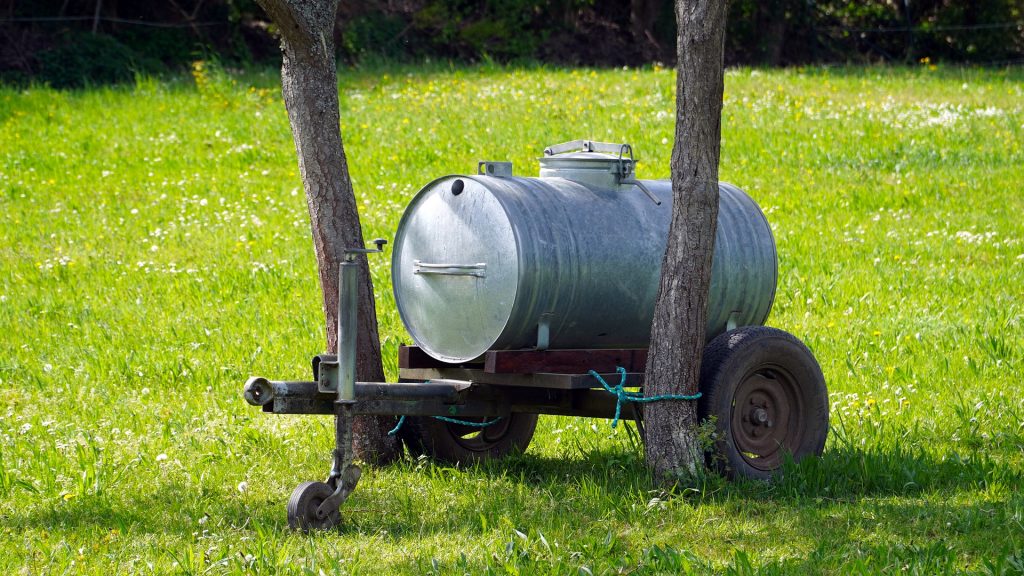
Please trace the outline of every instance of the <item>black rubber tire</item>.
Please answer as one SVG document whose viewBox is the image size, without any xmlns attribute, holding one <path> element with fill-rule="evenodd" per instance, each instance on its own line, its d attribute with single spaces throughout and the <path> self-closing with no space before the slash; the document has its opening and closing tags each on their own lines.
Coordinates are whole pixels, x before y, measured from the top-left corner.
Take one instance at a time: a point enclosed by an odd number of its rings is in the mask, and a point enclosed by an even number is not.
<svg viewBox="0 0 1024 576">
<path fill-rule="evenodd" d="M 822 454 L 829 428 L 828 391 L 819 365 L 808 348 L 797 337 L 776 328 L 753 326 L 739 328 L 718 336 L 706 346 L 703 358 L 700 383 L 702 395 L 698 402 L 698 416 L 702 422 L 713 416 L 716 420 L 716 431 L 712 450 L 708 451 L 708 464 L 731 478 L 769 479 L 777 475 L 786 459 L 790 457 L 795 460 Z"/>
<path fill-rule="evenodd" d="M 294 530 L 299 530 L 306 532 L 313 530 L 327 530 L 339 524 L 340 520 L 340 511 L 335 509 L 322 518 L 317 517 L 316 513 L 321 503 L 335 491 L 328 484 L 321 482 L 305 482 L 296 487 L 287 503 L 287 517 L 289 526 Z"/>
<path fill-rule="evenodd" d="M 425 455 L 439 461 L 451 464 L 472 464 L 486 460 L 499 459 L 513 453 L 523 453 L 528 447 L 534 434 L 538 418 L 537 414 L 512 413 L 488 427 L 480 428 L 449 423 L 430 417 L 407 417 L 398 434 L 413 456 Z M 465 420 L 481 422 L 494 418 Z"/>
</svg>

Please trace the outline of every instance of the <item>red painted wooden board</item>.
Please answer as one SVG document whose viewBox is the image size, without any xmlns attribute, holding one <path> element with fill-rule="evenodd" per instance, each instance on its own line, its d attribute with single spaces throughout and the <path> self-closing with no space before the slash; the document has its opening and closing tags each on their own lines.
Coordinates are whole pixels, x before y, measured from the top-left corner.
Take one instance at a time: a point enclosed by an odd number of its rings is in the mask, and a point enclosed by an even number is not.
<svg viewBox="0 0 1024 576">
<path fill-rule="evenodd" d="M 424 368 L 443 368 L 455 366 L 436 359 L 430 356 L 417 346 L 411 346 L 401 345 L 399 348 L 399 368 L 419 369 Z"/>
<path fill-rule="evenodd" d="M 485 355 L 484 371 L 488 373 L 515 373 L 519 374 L 544 373 L 585 374 L 591 369 L 601 373 L 615 373 L 618 366 L 623 367 L 628 372 L 644 372 L 646 363 L 647 349 L 564 349 L 562 350 L 526 350 L 488 351 Z"/>
</svg>

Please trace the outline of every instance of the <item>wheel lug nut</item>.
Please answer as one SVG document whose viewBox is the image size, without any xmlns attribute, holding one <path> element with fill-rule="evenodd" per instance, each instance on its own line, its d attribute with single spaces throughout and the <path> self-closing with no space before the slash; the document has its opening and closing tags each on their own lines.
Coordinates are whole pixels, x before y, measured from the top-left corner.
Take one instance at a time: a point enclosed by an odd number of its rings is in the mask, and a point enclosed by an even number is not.
<svg viewBox="0 0 1024 576">
<path fill-rule="evenodd" d="M 752 420 L 757 424 L 763 425 L 769 422 L 769 416 L 767 412 L 764 408 L 758 408 L 752 411 L 751 416 Z"/>
</svg>

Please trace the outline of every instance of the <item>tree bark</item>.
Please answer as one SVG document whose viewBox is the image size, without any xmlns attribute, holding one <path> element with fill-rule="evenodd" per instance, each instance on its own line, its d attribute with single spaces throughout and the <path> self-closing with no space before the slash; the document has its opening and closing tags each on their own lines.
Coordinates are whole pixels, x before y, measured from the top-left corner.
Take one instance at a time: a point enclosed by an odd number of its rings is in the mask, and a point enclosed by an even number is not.
<svg viewBox="0 0 1024 576">
<path fill-rule="evenodd" d="M 258 0 L 259 4 L 279 27 L 283 54 L 282 75 L 283 94 L 297 152 L 300 175 L 305 189 L 326 319 L 327 350 L 333 352 L 337 345 L 339 266 L 346 248 L 363 247 L 362 231 L 340 132 L 340 120 L 333 31 L 337 0 Z M 371 278 L 365 255 L 359 258 L 361 280 L 359 289 L 358 340 L 356 375 L 358 381 L 384 382 L 384 377 Z M 355 418 L 353 429 L 355 458 L 380 464 L 394 460 L 399 454 L 399 441 L 386 433 L 394 426 L 395 418 L 360 416 Z"/>
<path fill-rule="evenodd" d="M 718 165 L 720 153 L 721 113 L 723 94 L 723 62 L 726 0 L 676 0 L 677 36 L 677 113 L 675 141 L 671 162 L 673 197 L 672 216 L 653 322 L 645 379 L 645 394 L 649 396 L 665 394 L 694 394 L 698 389 L 701 359 L 705 341 L 706 311 L 718 210 Z M 671 484 L 698 476 L 703 467 L 703 450 L 698 441 L 696 403 L 688 401 L 661 401 L 644 406 L 645 450 L 648 465 L 656 481 Z"/>
</svg>

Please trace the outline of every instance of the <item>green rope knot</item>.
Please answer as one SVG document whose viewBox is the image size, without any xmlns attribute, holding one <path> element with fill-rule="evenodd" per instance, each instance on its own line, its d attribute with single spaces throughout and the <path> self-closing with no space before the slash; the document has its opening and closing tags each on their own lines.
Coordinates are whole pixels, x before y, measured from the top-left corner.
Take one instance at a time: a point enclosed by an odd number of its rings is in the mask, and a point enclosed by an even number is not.
<svg viewBox="0 0 1024 576">
<path fill-rule="evenodd" d="M 642 391 L 632 392 L 624 390 L 627 377 L 627 373 L 625 368 L 619 366 L 615 369 L 621 376 L 620 382 L 617 386 L 611 387 L 595 370 L 590 370 L 589 374 L 595 378 L 603 387 L 608 392 L 615 395 L 617 399 L 616 407 L 614 417 L 611 426 L 615 429 L 620 419 L 622 404 L 628 402 L 646 403 L 667 400 L 696 400 L 703 395 L 699 392 L 693 395 L 681 395 L 669 394 L 645 397 Z"/>
</svg>

